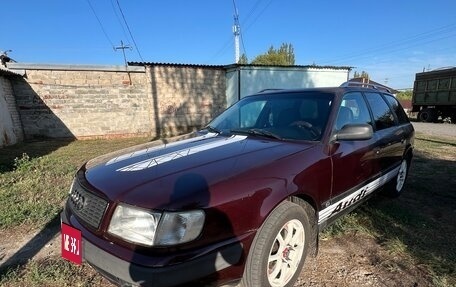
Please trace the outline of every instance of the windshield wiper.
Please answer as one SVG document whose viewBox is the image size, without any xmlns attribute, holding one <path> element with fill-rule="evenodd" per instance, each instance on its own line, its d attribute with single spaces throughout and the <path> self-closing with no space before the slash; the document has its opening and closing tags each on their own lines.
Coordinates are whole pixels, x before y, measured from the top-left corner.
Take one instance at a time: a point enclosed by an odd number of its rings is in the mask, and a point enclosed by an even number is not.
<svg viewBox="0 0 456 287">
<path fill-rule="evenodd" d="M 235 133 L 243 133 L 251 135 L 262 136 L 277 139 L 282 139 L 281 137 L 269 131 L 260 129 L 253 128 L 251 129 L 234 129 L 230 130 L 230 132 Z"/>
<path fill-rule="evenodd" d="M 221 134 L 222 132 L 216 128 L 212 126 L 209 125 L 204 128 L 206 129 L 210 132 L 214 133 Z"/>
</svg>

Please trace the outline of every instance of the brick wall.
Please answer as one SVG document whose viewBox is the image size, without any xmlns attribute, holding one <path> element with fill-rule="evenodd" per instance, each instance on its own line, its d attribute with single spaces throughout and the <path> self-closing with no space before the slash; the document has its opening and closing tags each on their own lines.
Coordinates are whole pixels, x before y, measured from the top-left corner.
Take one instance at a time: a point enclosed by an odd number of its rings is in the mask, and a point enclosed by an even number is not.
<svg viewBox="0 0 456 287">
<path fill-rule="evenodd" d="M 14 88 L 26 138 L 42 137 L 63 138 L 67 137 L 84 138 L 109 137 L 147 135 L 151 134 L 149 113 L 150 105 L 146 96 L 146 86 L 147 80 L 144 72 L 133 72 L 102 70 L 79 70 L 75 69 L 59 70 L 52 69 L 26 69 L 26 79 L 14 81 Z"/>
<path fill-rule="evenodd" d="M 197 67 L 156 65 L 158 66 L 149 66 L 145 69 L 151 81 L 151 92 L 152 102 L 157 104 L 154 108 L 155 112 L 153 116 L 160 124 L 159 130 L 162 135 L 167 136 L 183 133 L 200 127 L 207 123 L 217 114 L 226 108 L 226 89 L 225 70 L 220 68 L 207 68 Z"/>
<path fill-rule="evenodd" d="M 106 137 L 149 136 L 153 137 L 174 135 L 196 129 L 206 123 L 217 113 L 226 107 L 225 84 L 225 69 L 190 67 L 181 67 L 161 65 L 142 67 L 129 67 L 129 73 L 123 67 L 79 66 L 40 66 L 15 64 L 16 69 L 21 68 L 25 70 L 26 76 L 23 80 L 19 78 L 13 81 L 14 90 L 26 138 L 46 137 L 59 138 L 71 137 L 80 139 Z"/>
<path fill-rule="evenodd" d="M 23 135 L 21 122 L 19 114 L 17 110 L 16 104 L 10 79 L 0 74 L 0 147 L 14 144 L 23 140 Z"/>
</svg>

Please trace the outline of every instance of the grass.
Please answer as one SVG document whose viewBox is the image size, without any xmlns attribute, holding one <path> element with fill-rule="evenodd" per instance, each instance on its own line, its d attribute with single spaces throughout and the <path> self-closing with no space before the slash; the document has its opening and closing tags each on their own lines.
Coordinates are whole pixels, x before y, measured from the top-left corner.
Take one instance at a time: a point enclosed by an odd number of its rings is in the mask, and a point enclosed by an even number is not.
<svg viewBox="0 0 456 287">
<path fill-rule="evenodd" d="M 129 146 L 147 141 L 147 139 L 140 138 L 138 139 L 123 139 L 107 141 L 100 140 L 67 142 L 63 141 L 52 141 L 25 143 L 11 147 L 0 149 L 0 230 L 26 225 L 38 228 L 42 227 L 60 211 L 70 186 L 72 178 L 78 168 L 86 161 L 98 155 Z"/>
<path fill-rule="evenodd" d="M 32 261 L 24 268 L 18 267 L 10 269 L 5 274 L 0 280 L 0 286 L 9 286 L 13 287 L 20 286 L 53 286 L 57 287 L 64 286 L 99 286 L 107 283 L 92 269 L 88 265 L 77 266 L 69 262 L 54 258 L 50 258 L 44 260 L 36 261 Z"/>
<path fill-rule="evenodd" d="M 398 199 L 389 199 L 380 195 L 373 198 L 356 210 L 336 222 L 325 230 L 321 238 L 327 240 L 353 233 L 361 234 L 375 239 L 384 250 L 386 254 L 382 264 L 393 272 L 418 266 L 433 286 L 442 287 L 456 286 L 456 245 L 454 239 L 456 232 L 454 217 L 456 202 L 456 140 L 432 137 L 417 134 L 415 155 L 404 194 Z M 29 228 L 41 228 L 60 211 L 75 171 L 85 161 L 98 155 L 129 146 L 147 141 L 147 139 L 121 139 L 108 141 L 104 140 L 65 142 L 59 141 L 33 142 L 0 149 L 0 232 L 7 232 L 13 229 Z M 30 260 L 23 268 L 12 267 L 0 274 L 0 286 L 91 286 L 108 285 L 95 271 L 86 265 L 75 266 L 57 257 L 51 257 L 44 260 Z"/>
<path fill-rule="evenodd" d="M 416 146 L 415 155 L 404 194 L 400 198 L 391 200 L 380 195 L 371 199 L 354 212 L 336 222 L 325 230 L 322 235 L 326 240 L 335 237 L 343 237 L 348 232 L 356 232 L 372 237 L 391 254 L 391 257 L 400 257 L 399 263 L 409 269 L 418 266 L 424 268 L 426 275 L 434 286 L 445 287 L 456 286 L 456 245 L 453 240 L 456 235 L 456 227 L 454 223 L 454 216 L 456 201 L 456 140 L 431 137 L 418 134 L 415 142 Z M 386 261 L 393 266 L 391 261 Z"/>
</svg>

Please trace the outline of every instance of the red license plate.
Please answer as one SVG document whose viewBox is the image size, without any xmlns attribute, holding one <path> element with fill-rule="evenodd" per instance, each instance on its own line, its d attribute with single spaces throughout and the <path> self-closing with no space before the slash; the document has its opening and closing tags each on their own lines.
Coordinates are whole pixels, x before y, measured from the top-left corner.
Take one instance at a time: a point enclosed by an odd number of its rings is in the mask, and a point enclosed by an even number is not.
<svg viewBox="0 0 456 287">
<path fill-rule="evenodd" d="M 68 260 L 77 264 L 82 264 L 82 238 L 81 231 L 63 223 L 61 225 L 61 252 L 64 259 Z"/>
</svg>

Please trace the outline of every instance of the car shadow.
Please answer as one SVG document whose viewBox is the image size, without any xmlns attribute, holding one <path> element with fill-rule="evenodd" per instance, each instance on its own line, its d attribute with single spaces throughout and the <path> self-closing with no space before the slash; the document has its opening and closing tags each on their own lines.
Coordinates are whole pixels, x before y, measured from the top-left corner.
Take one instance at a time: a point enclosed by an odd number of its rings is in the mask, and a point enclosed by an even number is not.
<svg viewBox="0 0 456 287">
<path fill-rule="evenodd" d="M 423 138 L 416 137 L 417 141 L 418 140 L 434 143 L 441 144 L 445 145 L 456 146 L 456 142 L 450 142 L 450 140 L 447 142 L 448 141 L 436 140 L 431 139 Z"/>
<path fill-rule="evenodd" d="M 238 263 L 243 255 L 243 248 L 233 231 L 232 225 L 227 215 L 214 207 L 210 207 L 210 192 L 208 183 L 204 176 L 196 173 L 187 173 L 178 177 L 175 182 L 173 192 L 169 200 L 170 204 L 178 203 L 180 205 L 179 210 L 199 210 L 204 209 L 206 212 L 206 218 L 202 232 L 200 237 L 207 238 L 213 236 L 213 230 L 210 226 L 223 226 L 223 235 L 218 237 L 226 239 L 232 242 L 227 249 L 224 247 L 214 251 L 208 248 L 194 247 L 185 248 L 185 244 L 181 247 L 169 249 L 170 254 L 176 250 L 182 249 L 182 253 L 179 250 L 174 259 L 182 262 L 186 262 L 185 268 L 180 268 L 179 264 L 157 269 L 167 269 L 170 273 L 146 278 L 144 278 L 144 273 L 140 273 L 132 264 L 130 270 L 130 275 L 134 282 L 141 282 L 141 286 L 156 286 L 153 284 L 158 284 L 159 286 L 171 284 L 174 286 L 200 286 L 211 286 L 209 282 L 220 280 L 221 273 L 226 267 L 234 265 Z M 133 257 L 131 262 L 138 262 L 138 258 Z M 179 259 L 184 252 L 186 259 Z M 195 278 L 204 278 L 200 279 L 195 280 Z M 173 274 L 177 276 L 168 276 Z"/>
<path fill-rule="evenodd" d="M 38 158 L 51 153 L 56 150 L 69 144 L 74 140 L 70 139 L 60 139 L 58 140 L 54 139 L 52 140 L 35 140 L 29 141 L 6 147 L 0 149 L 0 174 L 3 173 L 13 171 L 17 166 L 17 162 L 24 158 L 30 160 L 34 158 Z"/>
<path fill-rule="evenodd" d="M 378 243 L 389 248 L 394 252 L 394 242 L 401 242 L 406 254 L 410 255 L 413 260 L 414 264 L 425 265 L 433 272 L 440 275 L 445 274 L 455 274 L 456 254 L 456 246 L 453 241 L 456 233 L 456 227 L 454 223 L 454 208 L 456 204 L 456 179 L 450 175 L 456 173 L 455 161 L 427 157 L 426 154 L 416 153 L 414 157 L 410 171 L 403 194 L 398 199 L 391 199 L 381 195 L 372 198 L 360 208 L 362 214 L 366 215 L 371 225 Z"/>
<path fill-rule="evenodd" d="M 31 239 L 4 262 L 0 266 L 0 277 L 4 276 L 9 270 L 17 268 L 23 266 L 31 259 L 51 241 L 60 231 L 60 212 L 59 212 Z"/>
</svg>

